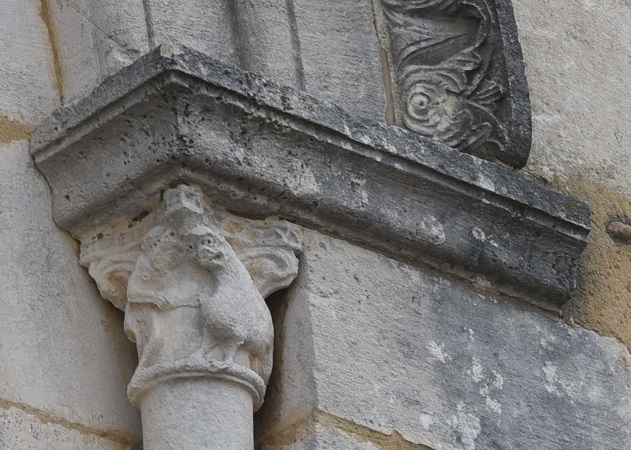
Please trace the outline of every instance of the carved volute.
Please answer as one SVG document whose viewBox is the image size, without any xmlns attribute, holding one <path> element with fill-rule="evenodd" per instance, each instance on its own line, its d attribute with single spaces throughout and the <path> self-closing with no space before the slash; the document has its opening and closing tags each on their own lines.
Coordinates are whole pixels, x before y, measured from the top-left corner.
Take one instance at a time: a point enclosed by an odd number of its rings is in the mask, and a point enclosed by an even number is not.
<svg viewBox="0 0 631 450">
<path fill-rule="evenodd" d="M 395 112 L 397 124 L 466 153 L 470 153 L 490 160 L 498 160 L 515 167 L 522 167 L 527 161 L 530 148 L 530 105 L 519 44 L 510 0 L 381 0 L 381 34 L 388 55 L 395 100 Z"/>
<path fill-rule="evenodd" d="M 105 234 L 101 233 L 82 242 L 81 262 L 88 267 L 104 297 L 125 311 L 125 331 L 138 348 L 139 364 L 127 390 L 131 401 L 140 407 L 142 396 L 155 385 L 172 379 L 208 377 L 239 383 L 252 394 L 254 410 L 261 406 L 272 366 L 273 326 L 264 296 L 289 285 L 297 274 L 298 261 L 295 255 L 300 249 L 300 236 L 296 227 L 284 221 L 255 221 L 238 218 L 218 210 L 206 211 L 202 191 L 182 185 L 164 193 L 162 209 L 143 218 L 142 223 Z"/>
</svg>

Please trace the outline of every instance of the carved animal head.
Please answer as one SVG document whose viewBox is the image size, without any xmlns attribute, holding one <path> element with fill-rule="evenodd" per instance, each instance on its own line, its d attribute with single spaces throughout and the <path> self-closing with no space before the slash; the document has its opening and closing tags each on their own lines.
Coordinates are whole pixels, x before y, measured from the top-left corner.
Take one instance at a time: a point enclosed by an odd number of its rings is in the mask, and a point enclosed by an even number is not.
<svg viewBox="0 0 631 450">
<path fill-rule="evenodd" d="M 195 250 L 195 257 L 200 264 L 207 268 L 213 268 L 225 265 L 228 258 L 232 256 L 236 257 L 234 253 L 219 230 L 216 230 L 205 225 L 200 225 L 193 228 L 188 235 L 188 247 Z"/>
<path fill-rule="evenodd" d="M 181 260 L 184 255 L 184 253 L 175 230 L 161 225 L 157 225 L 150 229 L 143 238 L 141 244 L 141 248 L 155 270 L 162 273 L 173 269 Z"/>
</svg>

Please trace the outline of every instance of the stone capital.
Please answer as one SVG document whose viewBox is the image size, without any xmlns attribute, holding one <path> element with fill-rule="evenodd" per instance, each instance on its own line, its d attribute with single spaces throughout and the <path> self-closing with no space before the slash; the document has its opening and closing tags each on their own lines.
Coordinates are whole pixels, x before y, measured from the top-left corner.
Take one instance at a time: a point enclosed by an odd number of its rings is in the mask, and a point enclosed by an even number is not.
<svg viewBox="0 0 631 450">
<path fill-rule="evenodd" d="M 164 192 L 161 206 L 139 220 L 119 223 L 88 232 L 81 238 L 81 263 L 88 268 L 103 296 L 125 312 L 125 332 L 138 347 L 139 365 L 128 387 L 129 399 L 139 408 L 146 392 L 158 384 L 184 378 L 215 378 L 239 384 L 252 395 L 254 410 L 261 406 L 272 366 L 273 324 L 263 297 L 290 284 L 298 273 L 298 260 L 296 256 L 301 247 L 300 229 L 287 222 L 278 220 L 258 221 L 236 217 L 208 204 L 201 190 L 183 184 Z"/>
</svg>

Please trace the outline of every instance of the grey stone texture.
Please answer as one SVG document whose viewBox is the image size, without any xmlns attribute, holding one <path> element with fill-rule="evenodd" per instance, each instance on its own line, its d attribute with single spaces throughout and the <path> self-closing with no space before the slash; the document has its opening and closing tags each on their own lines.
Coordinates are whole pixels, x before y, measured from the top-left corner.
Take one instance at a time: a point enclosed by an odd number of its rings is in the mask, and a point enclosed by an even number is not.
<svg viewBox="0 0 631 450">
<path fill-rule="evenodd" d="M 0 67 L 0 115 L 6 116 L 33 124 L 47 115 L 60 105 L 56 84 L 51 45 L 48 40 L 48 28 L 40 13 L 38 2 L 27 2 L 20 0 L 3 0 L 0 16 L 0 44 L 2 63 Z"/>
<path fill-rule="evenodd" d="M 216 116 L 245 135 L 223 136 L 217 126 L 188 144 L 178 140 L 191 137 L 185 101 L 210 95 L 202 82 L 185 81 L 181 104 L 169 96 L 159 107 L 150 105 L 168 89 L 153 79 L 154 91 L 126 78 L 107 86 L 115 102 L 100 113 L 99 92 L 83 105 L 88 122 L 61 121 L 77 144 L 68 157 L 54 156 L 48 172 L 65 174 L 55 188 L 54 211 L 69 224 L 88 222 L 134 210 L 136 218 L 157 201 L 167 176 L 145 186 L 139 176 L 165 141 L 169 157 L 185 147 L 188 155 L 171 181 L 216 185 L 215 197 L 256 214 L 301 212 L 296 220 L 338 236 L 350 228 L 365 230 L 345 237 L 396 259 L 312 232 L 299 284 L 269 300 L 276 326 L 277 355 L 269 393 L 257 436 L 300 423 L 299 432 L 269 448 L 318 449 L 424 448 L 417 441 L 435 448 L 625 449 L 629 440 L 629 354 L 617 341 L 563 324 L 487 291 L 523 289 L 516 294 L 528 297 L 542 285 L 547 308 L 567 294 L 572 285 L 574 259 L 585 244 L 588 222 L 584 205 L 523 180 L 512 173 L 401 133 L 394 151 L 352 121 L 328 108 L 304 112 L 291 92 L 287 97 L 295 113 L 290 121 L 282 103 L 233 88 L 226 109 L 237 113 Z M 163 39 L 182 41 L 200 50 L 333 101 L 349 113 L 382 122 L 387 103 L 369 1 L 282 1 L 263 9 L 224 11 L 211 1 L 145 1 L 131 0 L 48 0 L 48 15 L 40 13 L 40 2 L 2 1 L 0 49 L 0 224 L 0 306 L 0 447 L 46 449 L 138 448 L 139 418 L 123 393 L 134 366 L 134 351 L 121 330 L 122 316 L 102 301 L 85 271 L 76 264 L 78 245 L 51 222 L 50 191 L 27 155 L 27 128 L 60 104 L 84 97 L 105 78 Z M 585 193 L 570 183 L 576 179 L 604 185 L 620 204 L 629 205 L 629 102 L 624 101 L 631 72 L 628 5 L 623 1 L 513 1 L 533 103 L 533 152 L 527 171 L 579 195 Z M 342 211 L 303 205 L 327 190 L 309 193 L 320 166 L 300 160 L 324 145 L 313 136 L 325 136 L 329 173 L 337 169 L 346 146 L 403 166 L 382 173 L 399 194 L 375 205 L 383 180 L 355 169 L 339 170 Z M 612 311 L 617 327 L 628 329 L 628 315 L 611 303 L 628 304 L 629 249 L 618 242 L 590 259 L 581 278 L 597 272 L 602 302 L 593 308 L 599 318 Z M 260 169 L 269 180 L 282 175 L 273 192 L 278 202 L 269 206 L 259 183 L 249 195 L 217 176 L 210 181 L 182 166 L 206 158 L 214 138 L 231 150 L 223 154 Z M 470 272 L 432 253 L 440 248 L 436 224 L 462 230 L 446 237 L 462 236 Z M 429 222 L 433 235 L 413 221 L 401 228 L 377 211 L 385 206 L 400 218 L 404 209 L 437 218 Z M 255 150 L 273 150 L 278 142 L 301 154 L 265 168 Z M 235 37 L 231 19 L 250 14 L 267 28 Z M 526 281 L 507 278 L 488 264 L 499 254 L 498 266 L 531 274 Z M 599 214 L 603 228 L 618 209 L 603 200 Z M 21 123 L 19 133 L 5 135 L 4 116 Z M 422 161 L 412 177 L 398 178 L 411 161 Z M 480 224 L 510 230 L 505 242 Z M 371 431 L 405 440 L 370 441 Z M 422 261 L 464 279 L 433 273 Z M 260 44 L 254 55 L 244 52 L 242 39 L 249 45 Z M 72 182 L 88 186 L 92 176 L 95 189 L 74 189 Z M 139 85 L 138 99 L 122 95 Z M 121 191 L 128 205 L 113 207 Z M 369 195 L 371 215 L 366 215 L 363 194 Z M 270 48 L 270 35 L 284 41 Z M 553 252 L 567 245 L 569 257 Z M 256 54 L 266 51 L 266 61 L 256 61 Z M 211 98 L 212 112 L 223 108 Z M 286 25 L 273 9 L 289 17 Z M 112 126 L 102 135 L 92 130 Z M 532 273 L 529 263 L 542 261 Z"/>
<path fill-rule="evenodd" d="M 281 215 L 311 226 L 324 227 L 348 238 L 406 258 L 417 259 L 465 277 L 494 280 L 502 290 L 527 292 L 533 300 L 546 302 L 551 309 L 568 297 L 574 285 L 577 259 L 585 245 L 590 211 L 585 204 L 528 181 L 508 169 L 459 152 L 414 133 L 351 116 L 335 106 L 286 87 L 280 87 L 256 75 L 216 61 L 180 46 L 166 45 L 120 72 L 83 100 L 54 114 L 34 132 L 31 151 L 53 189 L 56 222 L 76 235 L 119 214 L 131 218 L 143 212 L 169 183 L 183 181 L 199 184 L 213 198 L 231 210 L 247 214 Z"/>
<path fill-rule="evenodd" d="M 89 277 L 77 262 L 78 247 L 73 239 L 53 223 L 49 188 L 28 154 L 28 140 L 32 125 L 58 107 L 63 91 L 55 54 L 63 40 L 52 26 L 59 2 L 19 1 L 2 1 L 0 11 L 0 126 L 0 311 L 0 449 L 140 449 L 140 417 L 126 399 L 125 390 L 137 361 L 133 349 L 123 332 L 120 314 L 112 307 L 105 305 Z M 81 23 L 69 21 L 66 31 L 71 34 L 81 28 Z M 88 64 L 76 79 L 91 77 L 92 69 Z M 70 38 L 88 44 L 79 33 Z M 63 2 L 64 9 L 74 2 Z"/>
<path fill-rule="evenodd" d="M 104 303 L 93 283 L 78 262 L 78 246 L 70 236 L 55 226 L 51 217 L 50 193 L 43 177 L 37 172 L 29 155 L 26 140 L 0 146 L 2 161 L 0 168 L 0 226 L 3 231 L 0 246 L 0 359 L 0 413 L 5 406 L 4 402 L 55 419 L 56 423 L 79 425 L 93 432 L 112 433 L 138 442 L 140 434 L 140 417 L 127 400 L 126 388 L 137 362 L 134 349 L 123 332 L 121 314 L 113 307 Z M 29 431 L 33 419 L 28 415 L 14 422 L 12 408 L 4 418 L 7 429 L 0 428 L 0 434 L 12 444 L 22 430 Z M 83 448 L 78 445 L 52 445 L 58 441 L 50 440 L 50 446 L 33 448 Z M 53 436 L 55 427 L 43 426 L 42 436 Z M 26 439 L 23 447 L 8 445 L 0 448 L 30 448 Z"/>
<path fill-rule="evenodd" d="M 554 320 L 501 298 L 479 293 L 466 285 L 315 232 L 306 232 L 301 272 L 295 285 L 282 297 L 275 298 L 271 304 L 277 330 L 277 370 L 271 378 L 268 396 L 271 400 L 259 415 L 259 437 L 266 433 L 283 437 L 283 430 L 300 419 L 324 414 L 385 434 L 400 433 L 406 442 L 421 444 L 437 449 L 626 449 L 631 435 L 631 354 L 616 340 Z M 313 438 L 298 434 L 294 445 L 275 447 L 271 442 L 261 448 L 311 448 L 306 444 Z M 339 448 L 367 448 L 348 444 Z M 346 439 L 363 442 L 351 434 Z"/>
<path fill-rule="evenodd" d="M 91 429 L 74 424 L 70 426 L 53 420 L 49 417 L 38 417 L 19 407 L 4 406 L 0 407 L 0 448 L 10 450 L 49 450 L 53 449 L 108 450 L 140 450 L 137 441 L 122 439 L 114 434 Z"/>
<path fill-rule="evenodd" d="M 628 125 L 631 120 L 631 103 L 625 100 L 629 95 L 629 80 L 631 72 L 631 28 L 627 25 L 631 19 L 631 10 L 627 2 L 615 0 L 600 1 L 569 1 L 553 5 L 545 0 L 525 1 L 514 1 L 514 8 L 525 58 L 533 110 L 533 143 L 530 170 L 548 181 L 557 183 L 581 194 L 571 183 L 577 179 L 587 179 L 621 193 L 627 197 L 631 196 L 630 158 L 631 136 Z"/>
<path fill-rule="evenodd" d="M 86 12 L 82 17 L 89 17 L 93 39 L 98 57 L 101 79 L 113 74 L 122 68 L 132 63 L 138 58 L 150 50 L 150 45 L 145 15 L 144 0 L 83 0 L 87 5 Z M 79 43 L 78 48 L 85 47 Z"/>
<path fill-rule="evenodd" d="M 238 44 L 238 37 L 235 18 L 233 10 L 238 2 L 227 2 L 215 0 L 146 0 L 146 17 L 152 48 L 158 45 L 170 42 L 178 42 L 227 62 L 239 63 Z"/>
<path fill-rule="evenodd" d="M 98 40 L 107 39 L 106 32 L 92 23 L 90 13 L 90 5 L 88 0 L 72 0 L 61 2 L 48 0 L 40 3 L 46 6 L 46 17 L 50 40 L 49 44 L 51 48 L 49 62 L 62 102 L 70 103 L 88 93 L 105 78 L 101 71 L 106 67 L 101 66 L 98 49 L 101 45 Z M 103 2 L 104 6 L 109 3 Z"/>
<path fill-rule="evenodd" d="M 516 167 L 524 167 L 530 151 L 531 135 L 530 105 L 521 52 L 510 0 L 415 0 L 381 0 L 378 17 L 385 34 L 396 106 L 397 121 L 400 125 L 452 147 L 487 159 L 498 160 Z"/>
<path fill-rule="evenodd" d="M 157 46 L 171 42 L 177 42 L 226 62 L 236 64 L 243 69 L 257 72 L 281 83 L 308 91 L 342 106 L 351 113 L 383 121 L 385 116 L 386 102 L 379 43 L 374 25 L 371 1 L 355 0 L 349 2 L 290 0 L 278 2 L 241 0 L 230 2 L 215 0 L 69 0 L 61 2 L 46 0 L 46 23 L 51 34 L 50 65 L 58 72 L 56 81 L 61 87 L 66 104 L 83 96 L 106 78 Z"/>
<path fill-rule="evenodd" d="M 371 0 L 347 0 L 343 2 L 335 0 L 290 0 L 294 5 L 294 17 L 289 16 L 291 21 L 295 20 L 295 50 L 297 57 L 297 67 L 301 74 L 301 82 L 297 86 L 321 99 L 330 101 L 354 115 L 384 122 L 386 111 L 386 95 L 380 57 L 380 44 L 377 38 L 372 11 L 373 6 Z"/>
</svg>

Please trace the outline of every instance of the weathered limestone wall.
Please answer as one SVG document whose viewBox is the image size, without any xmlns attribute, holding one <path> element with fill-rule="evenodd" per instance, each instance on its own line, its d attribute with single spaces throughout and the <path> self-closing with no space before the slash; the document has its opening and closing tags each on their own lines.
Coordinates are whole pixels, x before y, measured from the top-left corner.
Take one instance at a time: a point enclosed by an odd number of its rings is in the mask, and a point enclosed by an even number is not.
<svg viewBox="0 0 631 450">
<path fill-rule="evenodd" d="M 514 0 L 514 6 L 526 67 L 533 112 L 533 148 L 527 171 L 562 191 L 589 202 L 592 209 L 592 233 L 584 256 L 578 291 L 565 314 L 583 325 L 605 335 L 615 336 L 631 349 L 631 247 L 628 240 L 614 240 L 606 231 L 611 220 L 631 224 L 631 130 L 631 104 L 628 100 L 631 75 L 631 30 L 628 26 L 631 15 L 630 2 L 613 0 L 602 1 L 572 0 L 553 4 L 544 0 L 530 1 Z"/>
<path fill-rule="evenodd" d="M 533 310 L 423 270 L 409 266 L 330 237 L 307 232 L 300 277 L 288 293 L 270 300 L 276 323 L 277 349 L 273 379 L 267 397 L 270 401 L 259 414 L 259 441 L 265 449 L 359 448 L 462 448 L 467 450 L 499 448 L 542 449 L 624 449 L 631 433 L 631 354 L 618 341 L 549 318 Z"/>
<path fill-rule="evenodd" d="M 0 449 L 120 449 L 139 448 L 140 425 L 138 415 L 126 398 L 126 386 L 136 364 L 134 349 L 123 334 L 121 315 L 112 307 L 103 302 L 87 273 L 77 264 L 78 245 L 67 234 L 58 229 L 52 221 L 50 196 L 47 184 L 35 168 L 28 150 L 28 141 L 32 127 L 60 104 L 61 89 L 51 46 L 48 11 L 45 1 L 2 0 L 0 10 L 0 115 L 0 307 Z"/>
<path fill-rule="evenodd" d="M 561 2 L 513 0 L 530 88 L 533 111 L 533 151 L 526 171 L 536 179 L 590 202 L 594 221 L 577 291 L 564 316 L 595 332 L 575 327 L 469 286 L 312 232 L 300 279 L 289 291 L 270 300 L 277 327 L 277 355 L 267 403 L 257 419 L 259 442 L 266 448 L 417 449 L 432 448 L 625 448 L 631 428 L 629 354 L 612 336 L 631 348 L 631 244 L 612 239 L 606 228 L 611 220 L 631 223 L 630 104 L 628 81 L 631 77 L 631 8 L 626 0 L 568 0 Z M 125 387 L 136 365 L 135 350 L 122 333 L 122 316 L 101 298 L 84 269 L 78 266 L 77 244 L 53 224 L 48 187 L 27 154 L 31 128 L 55 108 L 85 95 L 110 75 L 160 43 L 173 40 L 304 89 L 355 114 L 385 121 L 387 105 L 382 63 L 370 0 L 334 1 L 289 0 L 274 8 L 247 9 L 247 2 L 235 2 L 236 14 L 219 1 L 113 0 L 0 0 L 0 224 L 0 309 L 0 448 L 139 448 L 139 415 L 126 398 Z M 233 16 L 258 18 L 266 27 L 239 30 L 228 18 Z M 241 51 L 247 42 L 256 42 L 268 60 Z M 278 12 L 287 13 L 287 21 L 278 20 Z"/>
</svg>

